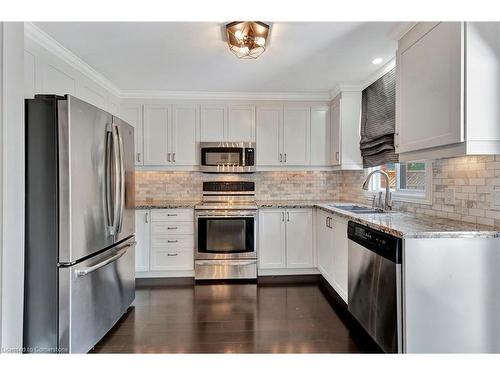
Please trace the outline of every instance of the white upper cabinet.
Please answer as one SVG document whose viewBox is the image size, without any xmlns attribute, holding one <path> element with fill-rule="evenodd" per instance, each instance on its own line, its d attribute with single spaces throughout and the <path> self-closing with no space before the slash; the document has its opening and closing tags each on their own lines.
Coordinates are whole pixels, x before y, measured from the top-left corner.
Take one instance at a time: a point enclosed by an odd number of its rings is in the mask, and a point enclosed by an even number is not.
<svg viewBox="0 0 500 375">
<path fill-rule="evenodd" d="M 282 164 L 282 153 L 281 149 L 283 126 L 283 106 L 258 106 L 256 110 L 256 139 L 257 165 L 262 166 L 278 166 Z"/>
<path fill-rule="evenodd" d="M 135 165 L 144 165 L 143 144 L 143 105 L 141 104 L 128 103 L 120 105 L 120 113 L 119 117 L 134 127 L 135 156 Z"/>
<path fill-rule="evenodd" d="M 283 162 L 288 165 L 293 166 L 301 166 L 310 164 L 310 156 L 309 152 L 310 148 L 310 107 L 305 107 L 285 106 L 284 111 L 283 153 Z"/>
<path fill-rule="evenodd" d="M 172 108 L 172 117 L 171 142 L 171 161 L 174 165 L 183 166 L 194 166 L 198 165 L 198 143 L 200 127 L 199 126 L 199 110 L 197 105 L 191 104 L 175 104 Z"/>
<path fill-rule="evenodd" d="M 310 164 L 314 166 L 325 166 L 330 165 L 330 121 L 330 111 L 328 106 L 323 106 L 317 107 L 315 106 L 311 108 L 311 131 L 310 154 Z"/>
<path fill-rule="evenodd" d="M 312 225 L 312 208 L 291 208 L 286 210 L 286 240 L 287 268 L 310 268 L 314 266 L 313 252 Z"/>
<path fill-rule="evenodd" d="M 331 137 L 330 141 L 331 145 L 330 154 L 331 165 L 338 166 L 338 168 L 348 170 L 355 170 L 362 169 L 362 159 L 360 149 L 361 104 L 361 100 L 362 96 L 361 91 L 344 91 L 334 98 L 331 105 Z"/>
<path fill-rule="evenodd" d="M 255 142 L 255 106 L 251 105 L 230 105 L 228 111 L 228 120 L 227 141 L 233 141 L 237 142 L 242 141 L 246 141 Z"/>
<path fill-rule="evenodd" d="M 400 155 L 400 160 L 405 161 L 451 157 L 472 154 L 500 154 L 500 115 L 497 109 L 500 98 L 500 80 L 497 73 L 500 69 L 500 43 L 498 38 L 500 27 L 499 23 L 480 22 L 476 23 L 446 22 L 422 22 L 414 26 L 399 42 L 397 58 L 396 150 Z"/>
<path fill-rule="evenodd" d="M 456 143 L 463 141 L 462 91 L 463 77 L 461 70 L 462 66 L 462 26 L 460 22 L 445 22 L 436 24 L 424 23 L 418 25 L 418 36 L 413 36 L 417 30 L 405 37 L 400 43 L 398 64 L 399 92 L 399 113 L 400 125 L 397 133 L 397 146 L 400 153 Z"/>
<path fill-rule="evenodd" d="M 152 105 L 148 104 L 144 106 L 144 165 L 168 165 L 171 159 L 169 148 L 170 106 L 168 105 Z"/>
<path fill-rule="evenodd" d="M 226 140 L 227 128 L 227 105 L 201 105 L 201 137 L 200 141 L 205 142 L 216 142 Z"/>
</svg>

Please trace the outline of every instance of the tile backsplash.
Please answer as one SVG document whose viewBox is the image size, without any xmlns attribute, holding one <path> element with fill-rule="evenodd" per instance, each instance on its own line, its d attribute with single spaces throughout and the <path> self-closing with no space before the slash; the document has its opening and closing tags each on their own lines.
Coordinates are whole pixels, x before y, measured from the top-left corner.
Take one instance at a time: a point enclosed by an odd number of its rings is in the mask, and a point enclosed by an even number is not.
<svg viewBox="0 0 500 375">
<path fill-rule="evenodd" d="M 403 211 L 493 226 L 500 227 L 500 206 L 495 204 L 495 196 L 500 190 L 500 155 L 494 156 L 472 156 L 435 160 L 432 166 L 433 173 L 432 186 L 432 204 L 420 204 L 394 201 L 394 208 Z M 362 171 L 344 171 L 341 186 L 341 199 L 366 203 L 366 194 L 361 188 L 366 173 Z M 454 190 L 454 204 L 445 204 L 445 192 L 448 188 Z"/>
<path fill-rule="evenodd" d="M 136 200 L 152 199 L 159 200 L 196 200 L 202 198 L 202 182 L 215 180 L 254 181 L 256 188 L 256 200 L 306 199 L 317 200 L 338 200 L 340 196 L 341 175 L 325 171 L 285 171 L 259 172 L 251 174 L 240 175 L 220 174 L 204 174 L 199 172 L 145 171 L 136 171 Z"/>
<path fill-rule="evenodd" d="M 205 174 L 197 172 L 157 171 L 136 171 L 136 200 L 152 199 L 159 200 L 197 200 L 202 198 L 202 181 L 222 180 L 248 180 L 256 182 L 256 200 L 342 200 L 363 203 L 367 203 L 367 196 L 361 187 L 366 176 L 366 171 L 287 171 L 259 172 L 247 175 L 223 175 Z M 500 193 L 500 156 L 471 156 L 433 161 L 432 205 L 394 201 L 395 209 L 420 214 L 500 227 L 500 206 L 495 206 L 495 195 Z M 454 204 L 445 204 L 444 194 L 447 189 L 454 189 Z"/>
</svg>

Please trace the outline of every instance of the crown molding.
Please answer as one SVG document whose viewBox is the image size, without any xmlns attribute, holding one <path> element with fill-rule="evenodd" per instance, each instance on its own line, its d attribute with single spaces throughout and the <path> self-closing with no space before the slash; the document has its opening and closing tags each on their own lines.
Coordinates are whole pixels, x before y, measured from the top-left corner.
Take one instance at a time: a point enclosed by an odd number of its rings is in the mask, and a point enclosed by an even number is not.
<svg viewBox="0 0 500 375">
<path fill-rule="evenodd" d="M 362 91 L 364 87 L 363 86 L 362 84 L 356 83 L 342 83 L 338 85 L 337 85 L 334 89 L 330 91 L 330 98 L 333 100 L 336 96 L 342 92 Z"/>
<path fill-rule="evenodd" d="M 30 22 L 24 22 L 24 35 L 33 41 L 49 51 L 64 61 L 72 67 L 105 88 L 115 96 L 120 97 L 121 93 L 120 89 L 116 85 L 77 56 L 72 52 L 63 46 L 53 38 L 42 30 Z"/>
<path fill-rule="evenodd" d="M 121 90 L 120 99 L 164 99 L 173 100 L 178 99 L 201 100 L 263 100 L 286 101 L 327 101 L 331 100 L 330 93 L 326 91 L 324 92 L 236 92 L 222 92 L 188 91 L 165 91 L 143 90 Z"/>
</svg>

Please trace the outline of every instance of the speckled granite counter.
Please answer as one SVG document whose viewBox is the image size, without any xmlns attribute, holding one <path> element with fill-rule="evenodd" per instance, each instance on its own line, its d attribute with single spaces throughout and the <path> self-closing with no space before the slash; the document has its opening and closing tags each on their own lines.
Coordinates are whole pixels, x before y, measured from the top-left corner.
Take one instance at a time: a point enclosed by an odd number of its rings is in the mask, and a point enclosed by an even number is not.
<svg viewBox="0 0 500 375">
<path fill-rule="evenodd" d="M 155 200 L 149 201 L 136 201 L 136 209 L 164 209 L 187 208 L 193 208 L 201 201 L 197 200 L 188 201 L 186 200 Z"/>
<path fill-rule="evenodd" d="M 418 216 L 407 213 L 395 211 L 387 213 L 377 214 L 356 214 L 336 208 L 331 205 L 343 205 L 354 204 L 351 202 L 328 202 L 310 201 L 306 200 L 302 201 L 291 200 L 291 201 L 282 200 L 280 201 L 257 201 L 258 206 L 262 208 L 293 208 L 316 207 L 344 218 L 401 238 L 466 238 L 481 237 L 500 238 L 500 229 L 492 227 L 440 218 L 428 216 Z"/>
</svg>

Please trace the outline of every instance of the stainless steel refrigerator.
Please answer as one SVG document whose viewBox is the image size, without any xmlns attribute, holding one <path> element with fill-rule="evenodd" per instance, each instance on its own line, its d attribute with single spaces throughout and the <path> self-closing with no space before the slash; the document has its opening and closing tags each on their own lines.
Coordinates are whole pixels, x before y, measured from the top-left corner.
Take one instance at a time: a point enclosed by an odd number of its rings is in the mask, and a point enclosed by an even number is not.
<svg viewBox="0 0 500 375">
<path fill-rule="evenodd" d="M 39 95 L 25 101 L 26 163 L 26 213 L 24 329 L 24 352 L 48 352 L 87 353 L 113 326 L 128 309 L 135 297 L 135 256 L 134 129 L 122 120 L 90 104 L 71 96 Z"/>
</svg>

